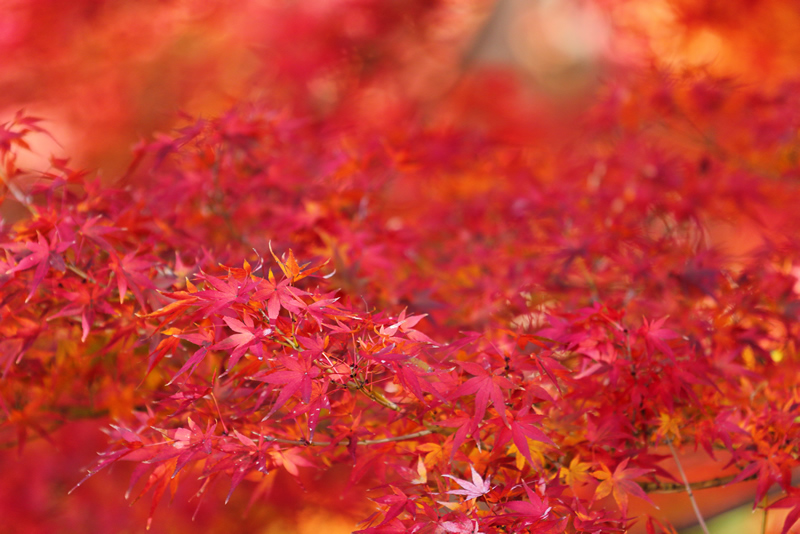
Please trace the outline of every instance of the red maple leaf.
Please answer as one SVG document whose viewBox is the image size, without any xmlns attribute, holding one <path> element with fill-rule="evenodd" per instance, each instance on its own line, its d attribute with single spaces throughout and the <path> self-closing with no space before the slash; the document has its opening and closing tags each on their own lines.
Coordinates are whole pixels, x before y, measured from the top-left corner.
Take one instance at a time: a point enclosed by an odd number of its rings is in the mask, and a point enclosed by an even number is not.
<svg viewBox="0 0 800 534">
<path fill-rule="evenodd" d="M 9 275 L 21 271 L 36 267 L 30 286 L 30 290 L 25 302 L 30 300 L 51 266 L 62 272 L 66 270 L 66 266 L 62 253 L 73 244 L 60 242 L 57 234 L 53 236 L 49 243 L 47 239 L 37 232 L 37 241 L 30 241 L 23 243 L 14 243 L 3 245 L 8 250 L 17 250 L 26 249 L 31 252 L 24 257 L 13 267 L 7 270 L 5 274 Z"/>
<path fill-rule="evenodd" d="M 215 277 L 201 272 L 198 278 L 205 281 L 213 288 L 192 293 L 193 296 L 208 303 L 200 308 L 205 311 L 205 317 L 229 307 L 235 303 L 245 303 L 250 300 L 251 294 L 255 287 L 255 283 L 248 277 L 243 279 L 239 279 L 229 275 L 227 281 Z"/>
<path fill-rule="evenodd" d="M 96 312 L 100 310 L 107 316 L 114 316 L 116 312 L 106 299 L 110 289 L 99 285 L 75 284 L 74 290 L 61 290 L 56 293 L 70 303 L 58 312 L 50 316 L 48 320 L 66 316 L 79 315 L 81 319 L 82 334 L 80 338 L 82 342 L 86 340 L 95 321 Z"/>
<path fill-rule="evenodd" d="M 470 433 L 474 431 L 472 419 L 468 415 L 468 414 L 460 410 L 456 410 L 451 416 L 444 420 L 438 422 L 437 424 L 444 427 L 458 427 L 458 429 L 453 435 L 453 442 L 450 456 L 451 462 L 454 457 L 455 453 Z"/>
<path fill-rule="evenodd" d="M 540 422 L 544 416 L 528 413 L 529 409 L 526 405 L 514 415 L 510 423 L 513 440 L 518 449 L 528 461 L 530 465 L 534 465 L 531 457 L 528 439 L 545 443 L 554 447 L 558 446 L 538 428 L 533 424 Z"/>
<path fill-rule="evenodd" d="M 522 501 L 510 501 L 505 504 L 506 508 L 511 509 L 514 513 L 529 517 L 535 520 L 546 519 L 552 509 L 548 504 L 547 498 L 543 499 L 536 493 L 530 489 L 526 482 L 522 482 L 528 498 L 528 502 Z"/>
<path fill-rule="evenodd" d="M 676 338 L 677 334 L 673 331 L 662 327 L 668 317 L 664 317 L 660 319 L 650 322 L 643 316 L 643 326 L 639 329 L 639 333 L 644 337 L 648 355 L 653 355 L 654 349 L 658 349 L 668 356 L 673 360 L 675 359 L 673 351 L 665 341 Z"/>
<path fill-rule="evenodd" d="M 262 341 L 272 333 L 274 329 L 260 325 L 256 325 L 250 315 L 245 313 L 243 322 L 237 319 L 228 317 L 223 317 L 223 321 L 236 333 L 210 347 L 211 350 L 228 350 L 233 349 L 228 365 L 229 369 L 235 366 L 238 361 L 245 353 L 249 348 L 259 359 L 263 359 L 263 354 Z"/>
<path fill-rule="evenodd" d="M 137 256 L 137 251 L 133 251 L 126 254 L 121 258 L 116 254 L 110 254 L 110 268 L 116 276 L 120 303 L 123 302 L 128 289 L 130 288 L 139 304 L 143 309 L 146 307 L 144 295 L 142 289 L 154 287 L 152 281 L 148 278 L 147 273 L 149 269 L 154 263 L 152 258 Z"/>
<path fill-rule="evenodd" d="M 213 345 L 214 335 L 210 329 L 200 329 L 199 332 L 177 335 L 175 337 L 186 340 L 200 347 L 187 360 L 179 370 L 167 384 L 168 385 L 173 383 L 183 374 L 188 371 L 191 374 L 194 370 L 203 360 L 209 349 Z M 151 361 L 151 367 L 157 362 Z"/>
<path fill-rule="evenodd" d="M 800 518 L 800 492 L 796 488 L 792 488 L 791 492 L 786 496 L 771 504 L 767 509 L 780 508 L 793 508 L 787 515 L 780 534 L 787 534 L 791 528 Z"/>
<path fill-rule="evenodd" d="M 292 313 L 299 313 L 304 304 L 300 298 L 305 292 L 290 285 L 292 280 L 285 278 L 277 283 L 271 270 L 268 273 L 268 278 L 261 281 L 259 289 L 253 296 L 253 300 L 260 301 L 266 300 L 267 304 L 267 315 L 271 321 L 275 321 L 278 317 L 281 307 Z"/>
<path fill-rule="evenodd" d="M 267 419 L 285 404 L 293 394 L 299 391 L 303 402 L 307 404 L 310 400 L 313 380 L 321 373 L 320 369 L 314 365 L 313 360 L 303 355 L 299 355 L 295 358 L 287 356 L 280 357 L 281 364 L 287 369 L 270 373 L 264 372 L 253 375 L 251 379 L 275 385 L 283 385 L 272 408 L 263 419 Z"/>
<path fill-rule="evenodd" d="M 389 507 L 384 513 L 384 520 L 375 528 L 378 528 L 388 523 L 405 511 L 414 516 L 416 512 L 415 503 L 416 496 L 408 496 L 401 490 L 391 485 L 392 494 L 374 499 L 377 503 L 384 505 L 389 505 Z"/>
<path fill-rule="evenodd" d="M 477 426 L 483 419 L 490 400 L 505 424 L 509 424 L 506 420 L 503 389 L 516 389 L 515 385 L 505 377 L 490 373 L 481 366 L 472 362 L 458 362 L 464 370 L 475 376 L 464 383 L 449 396 L 450 400 L 463 396 L 475 394 L 475 412 L 473 418 L 473 427 Z M 498 373 L 503 371 L 498 369 Z"/>
</svg>

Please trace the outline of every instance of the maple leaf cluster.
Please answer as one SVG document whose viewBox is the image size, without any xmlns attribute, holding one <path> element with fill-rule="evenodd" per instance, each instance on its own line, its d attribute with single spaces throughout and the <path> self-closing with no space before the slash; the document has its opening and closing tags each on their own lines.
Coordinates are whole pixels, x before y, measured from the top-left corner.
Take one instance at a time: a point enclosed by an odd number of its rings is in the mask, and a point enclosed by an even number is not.
<svg viewBox="0 0 800 534">
<path fill-rule="evenodd" d="M 765 91 L 696 71 L 622 68 L 599 87 L 592 105 L 556 137 L 537 125 L 504 124 L 487 108 L 475 110 L 470 94 L 453 94 L 433 119 L 417 112 L 391 124 L 352 118 L 348 101 L 330 114 L 264 101 L 241 104 L 213 119 L 199 119 L 135 147 L 129 170 L 113 183 L 52 157 L 47 170 L 34 172 L 17 164 L 31 137 L 45 135 L 40 120 L 20 112 L 0 126 L 0 174 L 7 217 L 0 229 L 0 441 L 21 450 L 31 435 L 47 438 L 65 423 L 87 419 L 109 420 L 109 448 L 76 486 L 115 463 L 133 463 L 129 496 L 152 495 L 149 524 L 163 495 L 189 484 L 199 500 L 220 484 L 230 499 L 244 492 L 252 504 L 271 498 L 277 475 L 309 489 L 328 471 L 343 472 L 361 533 L 623 532 L 638 520 L 651 532 L 672 530 L 656 517 L 636 516 L 629 505 L 655 492 L 690 489 L 663 463 L 672 451 L 701 450 L 737 471 L 733 478 L 705 481 L 706 486 L 756 479 L 755 502 L 760 504 L 775 485 L 786 495 L 772 507 L 791 507 L 784 533 L 800 515 L 792 474 L 798 462 L 800 399 L 797 388 L 800 288 L 797 136 L 800 108 L 796 81 Z"/>
</svg>

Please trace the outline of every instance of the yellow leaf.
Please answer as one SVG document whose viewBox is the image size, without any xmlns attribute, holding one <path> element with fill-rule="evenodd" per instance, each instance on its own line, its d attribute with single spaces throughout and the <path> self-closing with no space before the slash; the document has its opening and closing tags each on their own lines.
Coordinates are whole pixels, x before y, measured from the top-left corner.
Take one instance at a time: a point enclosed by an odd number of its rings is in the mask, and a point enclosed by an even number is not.
<svg viewBox="0 0 800 534">
<path fill-rule="evenodd" d="M 742 351 L 741 356 L 746 366 L 749 370 L 753 370 L 756 365 L 756 361 L 755 354 L 752 348 L 748 344 Z"/>
<path fill-rule="evenodd" d="M 660 423 L 656 433 L 657 438 L 664 438 L 675 441 L 676 443 L 680 443 L 681 438 L 680 427 L 681 420 L 677 418 L 673 418 L 670 414 L 664 413 L 659 415 Z"/>
<path fill-rule="evenodd" d="M 411 484 L 427 484 L 427 470 L 422 458 L 422 455 L 418 457 L 417 469 L 416 469 L 418 476 L 412 479 Z"/>
<path fill-rule="evenodd" d="M 575 456 L 571 461 L 569 467 L 561 467 L 559 474 L 559 476 L 568 486 L 573 487 L 577 484 L 583 483 L 589 479 L 588 471 L 591 466 L 590 463 L 581 462 L 579 456 Z"/>
<path fill-rule="evenodd" d="M 601 463 L 602 470 L 593 471 L 592 475 L 599 480 L 606 480 L 612 477 L 612 474 L 609 468 L 605 464 Z"/>
<path fill-rule="evenodd" d="M 425 465 L 428 469 L 432 469 L 436 465 L 444 461 L 449 457 L 449 453 L 451 446 L 448 446 L 449 439 L 442 445 L 434 443 L 426 443 L 418 446 L 417 449 L 426 452 L 424 461 Z"/>
<path fill-rule="evenodd" d="M 518 470 L 522 470 L 527 460 L 523 454 L 521 454 L 516 445 L 512 444 L 509 449 L 509 454 L 515 455 L 515 464 Z"/>
<path fill-rule="evenodd" d="M 281 261 L 274 252 L 271 247 L 271 241 L 269 247 L 270 252 L 278 265 L 286 277 L 295 282 L 300 273 L 300 269 L 294 257 L 291 249 L 289 249 L 288 256 L 288 260 L 285 262 Z"/>
<path fill-rule="evenodd" d="M 182 309 L 191 305 L 198 299 L 195 297 L 190 297 L 186 299 L 177 300 L 163 307 L 148 314 L 141 315 L 142 317 L 149 318 L 161 317 Z"/>
<path fill-rule="evenodd" d="M 293 254 L 292 249 L 289 249 L 288 258 L 286 262 L 286 266 L 287 266 L 291 275 L 292 280 L 296 279 L 300 273 L 300 268 Z"/>
<path fill-rule="evenodd" d="M 544 458 L 543 451 L 545 447 L 544 443 L 526 438 L 527 439 L 531 457 L 536 465 L 531 465 L 531 467 L 536 468 L 541 467 L 544 463 Z M 516 444 L 512 444 L 509 449 L 509 454 L 512 454 L 516 455 L 515 461 L 517 468 L 521 470 L 527 461 L 525 457 L 517 448 Z"/>
<path fill-rule="evenodd" d="M 452 511 L 456 511 L 457 510 L 461 507 L 461 503 L 457 502 L 449 502 L 437 501 L 438 503 L 439 504 L 447 508 Z"/>
</svg>

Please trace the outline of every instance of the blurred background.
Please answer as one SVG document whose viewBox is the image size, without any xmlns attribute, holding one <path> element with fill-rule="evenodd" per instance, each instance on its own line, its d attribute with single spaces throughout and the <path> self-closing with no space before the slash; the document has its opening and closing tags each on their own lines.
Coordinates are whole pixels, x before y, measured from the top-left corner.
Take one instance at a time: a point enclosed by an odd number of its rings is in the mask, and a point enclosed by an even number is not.
<svg viewBox="0 0 800 534">
<path fill-rule="evenodd" d="M 23 153 L 22 166 L 45 171 L 52 153 L 115 183 L 129 164 L 132 145 L 173 128 L 190 116 L 214 116 L 241 100 L 268 100 L 274 107 L 309 118 L 324 117 L 375 128 L 413 118 L 436 125 L 471 124 L 488 130 L 499 125 L 518 143 L 533 129 L 555 136 L 570 124 L 567 119 L 589 109 L 597 92 L 618 74 L 646 67 L 650 72 L 711 74 L 728 78 L 738 86 L 771 89 L 797 76 L 800 69 L 800 4 L 778 0 L 615 0 L 241 0 L 235 3 L 211 0 L 0 0 L 0 123 L 21 109 L 42 119 L 54 138 L 36 136 L 32 153 Z M 95 477 L 69 498 L 65 494 L 105 445 L 99 422 L 67 424 L 53 434 L 52 442 L 33 440 L 20 450 L 8 448 L 0 451 L 0 516 L 18 532 L 140 532 L 150 503 L 129 505 L 123 498 L 130 473 L 122 469 Z M 259 501 L 246 515 L 248 492 L 240 491 L 226 508 L 221 494 L 207 497 L 194 524 L 190 520 L 197 503 L 178 493 L 172 506 L 158 511 L 152 532 L 223 531 L 231 521 L 251 532 L 322 532 L 351 532 L 358 507 L 344 515 L 334 501 L 311 511 L 293 509 L 290 490 L 268 506 Z M 754 485 L 744 484 L 698 492 L 697 498 L 713 532 L 762 532 L 764 513 L 748 504 Z M 688 528 L 696 521 L 686 494 L 655 497 L 661 509 L 648 512 Z M 685 458 L 691 480 L 702 480 L 719 474 L 702 455 Z M 778 510 L 768 513 L 766 532 L 779 532 L 783 514 Z"/>
<path fill-rule="evenodd" d="M 234 7 L 220 0 L 0 0 L 0 117 L 9 116 L 21 108 L 47 118 L 64 154 L 112 176 L 124 165 L 132 143 L 175 125 L 180 111 L 193 115 L 215 115 L 241 99 L 265 98 L 321 115 L 343 111 L 369 121 L 389 120 L 407 111 L 409 102 L 439 103 L 472 87 L 470 106 L 491 106 L 494 113 L 503 113 L 503 106 L 569 113 L 587 101 L 598 83 L 625 66 L 649 64 L 666 71 L 693 69 L 735 78 L 738 83 L 768 87 L 798 75 L 800 9 L 795 2 L 776 0 L 733 0 L 723 3 L 706 0 L 355 0 L 242 0 Z M 475 87 L 488 87 L 505 87 L 503 102 L 488 103 Z M 509 79 L 521 81 L 526 95 L 510 87 Z"/>
</svg>

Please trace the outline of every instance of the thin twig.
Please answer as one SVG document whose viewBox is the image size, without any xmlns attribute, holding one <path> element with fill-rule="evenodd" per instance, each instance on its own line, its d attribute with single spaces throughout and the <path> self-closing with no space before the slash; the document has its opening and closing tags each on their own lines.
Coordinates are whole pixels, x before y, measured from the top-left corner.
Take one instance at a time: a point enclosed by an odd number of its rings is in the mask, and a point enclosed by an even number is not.
<svg viewBox="0 0 800 534">
<path fill-rule="evenodd" d="M 387 438 L 383 438 L 374 440 L 366 440 L 356 443 L 362 445 L 369 445 L 386 443 L 396 441 L 401 441 L 413 439 L 434 433 L 430 430 L 423 430 L 415 433 L 399 436 Z"/>
<path fill-rule="evenodd" d="M 71 263 L 66 263 L 66 268 L 76 274 L 84 280 L 92 283 L 96 283 L 94 279 L 85 272 L 73 264 Z"/>
<path fill-rule="evenodd" d="M 680 474 L 691 502 L 700 526 L 702 530 L 705 534 L 709 534 L 709 532 L 703 517 L 695 500 L 691 485 L 690 485 L 674 448 L 672 444 L 671 439 L 667 439 L 666 441 L 672 455 L 676 462 Z"/>
</svg>

